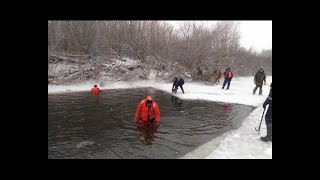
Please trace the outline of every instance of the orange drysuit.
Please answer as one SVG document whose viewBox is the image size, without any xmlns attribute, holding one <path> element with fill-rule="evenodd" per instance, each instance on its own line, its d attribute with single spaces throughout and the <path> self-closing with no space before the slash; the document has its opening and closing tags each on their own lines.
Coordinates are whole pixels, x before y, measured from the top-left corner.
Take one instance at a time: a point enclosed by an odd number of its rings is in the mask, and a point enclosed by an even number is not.
<svg viewBox="0 0 320 180">
<path fill-rule="evenodd" d="M 91 90 L 91 93 L 94 94 L 98 94 L 100 91 L 101 90 L 97 87 L 93 87 Z"/>
<path fill-rule="evenodd" d="M 154 102 L 151 96 L 147 96 L 146 99 L 143 100 L 138 104 L 135 115 L 135 121 L 137 124 L 139 116 L 141 121 L 141 123 L 147 123 L 147 122 L 152 120 L 153 118 L 155 121 L 155 123 L 159 125 L 160 119 L 160 113 L 159 108 L 156 102 Z M 148 101 L 151 101 L 152 103 L 147 104 Z"/>
</svg>

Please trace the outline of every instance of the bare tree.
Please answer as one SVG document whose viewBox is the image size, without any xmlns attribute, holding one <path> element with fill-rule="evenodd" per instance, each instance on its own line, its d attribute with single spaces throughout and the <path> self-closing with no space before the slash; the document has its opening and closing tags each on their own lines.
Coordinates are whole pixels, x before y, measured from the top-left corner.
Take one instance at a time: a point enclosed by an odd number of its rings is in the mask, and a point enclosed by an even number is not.
<svg viewBox="0 0 320 180">
<path fill-rule="evenodd" d="M 89 63 L 94 62 L 95 70 L 93 78 L 99 77 L 99 71 L 103 71 L 101 63 L 110 63 L 109 59 L 116 58 L 121 60 L 124 56 L 133 59 L 138 59 L 149 68 L 159 71 L 183 71 L 188 71 L 193 75 L 197 74 L 199 68 L 202 68 L 204 73 L 203 80 L 209 80 L 214 70 L 224 68 L 229 65 L 237 75 L 253 75 L 259 66 L 263 66 L 266 72 L 271 74 L 272 70 L 272 50 L 263 50 L 260 54 L 252 49 L 247 50 L 240 46 L 240 34 L 239 23 L 228 21 L 218 22 L 210 28 L 205 28 L 203 24 L 200 24 L 193 21 L 185 21 L 180 24 L 180 28 L 174 31 L 173 26 L 164 21 L 48 21 L 48 63 L 54 63 L 53 56 L 59 54 L 78 56 L 83 58 L 77 61 L 69 57 L 69 61 L 80 63 Z M 51 69 L 59 66 L 50 66 Z M 98 63 L 99 59 L 105 59 Z M 83 71 L 87 70 L 81 66 Z"/>
</svg>

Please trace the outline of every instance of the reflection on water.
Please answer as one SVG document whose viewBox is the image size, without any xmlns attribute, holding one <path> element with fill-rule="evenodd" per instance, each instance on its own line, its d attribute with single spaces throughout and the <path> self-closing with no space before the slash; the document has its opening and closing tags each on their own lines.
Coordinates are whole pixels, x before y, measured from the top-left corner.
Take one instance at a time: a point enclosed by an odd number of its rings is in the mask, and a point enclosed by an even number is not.
<svg viewBox="0 0 320 180">
<path fill-rule="evenodd" d="M 253 110 L 253 107 L 243 105 L 218 103 L 209 101 L 200 101 L 182 100 L 168 93 L 150 88 L 142 89 L 106 90 L 95 96 L 89 92 L 82 92 L 62 94 L 54 94 L 48 95 L 48 158 L 160 158 L 179 158 L 203 144 L 229 130 L 237 128 L 241 125 L 242 120 Z M 134 122 L 134 113 L 139 102 L 148 95 L 151 95 L 158 104 L 160 109 L 161 115 L 160 127 L 138 126 Z"/>
<path fill-rule="evenodd" d="M 183 109 L 182 102 L 183 101 L 179 98 L 175 96 L 172 96 L 172 100 L 173 106 L 174 107 L 173 110 L 180 111 Z"/>
<path fill-rule="evenodd" d="M 151 145 L 154 141 L 156 137 L 155 133 L 157 133 L 157 131 L 158 127 L 153 125 L 154 124 L 141 124 L 137 126 L 138 136 L 139 141 L 143 144 L 146 145 Z"/>
</svg>

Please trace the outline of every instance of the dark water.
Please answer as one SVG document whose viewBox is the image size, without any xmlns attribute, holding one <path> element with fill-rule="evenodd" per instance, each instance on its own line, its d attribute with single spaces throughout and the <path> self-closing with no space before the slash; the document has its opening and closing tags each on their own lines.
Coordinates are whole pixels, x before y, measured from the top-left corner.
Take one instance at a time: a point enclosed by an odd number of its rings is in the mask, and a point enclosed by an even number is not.
<svg viewBox="0 0 320 180">
<path fill-rule="evenodd" d="M 219 103 L 208 101 L 182 100 L 165 92 L 151 88 L 145 89 L 134 89 L 108 90 L 104 91 L 98 96 L 91 95 L 90 92 L 84 92 L 48 95 L 48 158 L 86 158 L 131 158 L 179 158 L 203 144 L 229 130 L 237 128 L 241 125 L 243 119 L 248 116 L 254 107 L 236 104 L 227 105 L 224 103 Z M 136 127 L 134 121 L 134 114 L 138 103 L 148 95 L 151 95 L 159 105 L 161 114 L 160 126 L 158 129 L 150 128 Z"/>
</svg>

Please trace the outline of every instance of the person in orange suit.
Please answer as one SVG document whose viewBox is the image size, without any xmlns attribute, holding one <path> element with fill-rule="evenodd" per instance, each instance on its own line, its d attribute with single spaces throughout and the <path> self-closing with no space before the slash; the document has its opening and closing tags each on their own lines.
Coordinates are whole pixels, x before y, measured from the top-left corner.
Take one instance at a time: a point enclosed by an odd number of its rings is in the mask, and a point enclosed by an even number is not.
<svg viewBox="0 0 320 180">
<path fill-rule="evenodd" d="M 155 103 L 151 96 L 147 96 L 145 99 L 141 100 L 137 107 L 135 115 L 135 122 L 136 124 L 149 125 L 154 125 L 159 126 L 160 120 L 160 111 L 158 106 L 156 102 Z M 139 121 L 140 119 L 140 123 Z"/>
<path fill-rule="evenodd" d="M 91 93 L 93 94 L 97 94 L 101 91 L 100 90 L 97 86 L 98 85 L 93 85 L 95 86 L 91 89 Z"/>
</svg>

